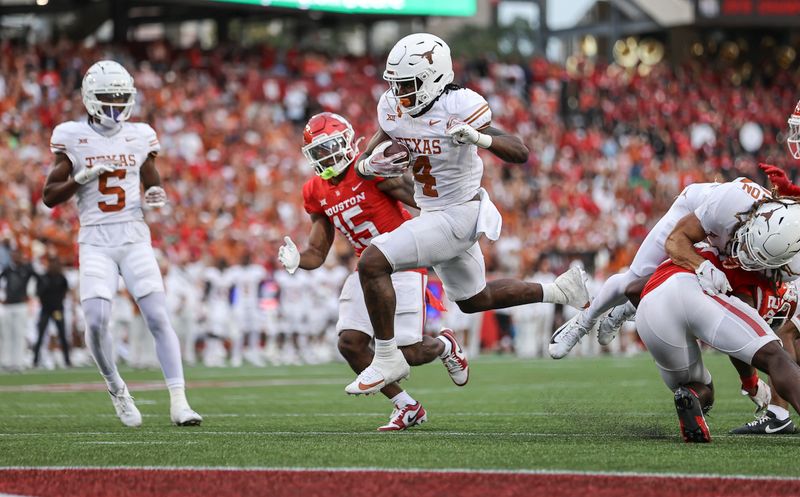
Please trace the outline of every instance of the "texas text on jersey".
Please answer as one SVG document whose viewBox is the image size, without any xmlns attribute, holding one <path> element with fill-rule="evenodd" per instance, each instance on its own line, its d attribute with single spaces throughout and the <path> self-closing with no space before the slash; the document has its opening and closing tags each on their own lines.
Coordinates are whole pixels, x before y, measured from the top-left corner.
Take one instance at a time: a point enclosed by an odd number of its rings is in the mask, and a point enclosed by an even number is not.
<svg viewBox="0 0 800 497">
<path fill-rule="evenodd" d="M 366 180 L 358 176 L 354 167 L 349 167 L 342 175 L 342 180 L 335 184 L 318 176 L 313 177 L 303 186 L 304 208 L 310 214 L 325 215 L 331 222 L 350 242 L 358 256 L 369 244 L 372 238 L 380 234 L 390 232 L 412 217 L 402 204 L 379 189 L 378 185 L 383 179 Z"/>
<path fill-rule="evenodd" d="M 412 156 L 412 169 L 415 179 L 415 199 L 420 208 L 428 210 L 437 210 L 468 201 L 478 193 L 483 172 L 483 163 L 477 153 L 477 145 L 457 145 L 445 132 L 453 118 L 460 120 L 478 130 L 483 129 L 491 123 L 492 115 L 489 105 L 483 97 L 469 88 L 449 88 L 433 103 L 431 108 L 416 118 L 392 105 L 391 90 L 383 94 L 378 104 L 378 118 L 381 129 L 392 138 L 407 144 Z"/>
</svg>

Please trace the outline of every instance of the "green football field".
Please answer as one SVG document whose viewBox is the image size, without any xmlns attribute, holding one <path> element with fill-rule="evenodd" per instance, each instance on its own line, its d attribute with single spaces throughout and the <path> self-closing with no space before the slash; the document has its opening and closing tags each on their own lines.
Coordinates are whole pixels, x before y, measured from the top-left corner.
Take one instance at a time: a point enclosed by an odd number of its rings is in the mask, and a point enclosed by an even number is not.
<svg viewBox="0 0 800 497">
<path fill-rule="evenodd" d="M 726 431 L 752 419 L 753 404 L 738 393 L 738 378 L 725 356 L 707 352 L 705 360 L 715 379 L 717 402 L 708 419 L 714 441 L 709 445 L 691 445 L 681 442 L 670 392 L 664 387 L 649 356 L 561 360 L 523 360 L 486 355 L 471 362 L 471 380 L 465 388 L 454 387 L 440 362 L 413 369 L 411 379 L 403 384 L 428 411 L 429 422 L 402 433 L 377 433 L 375 428 L 386 421 L 392 407 L 380 396 L 353 398 L 344 394 L 343 387 L 353 376 L 344 364 L 317 366 L 225 369 L 187 368 L 190 402 L 206 419 L 201 427 L 174 427 L 169 423 L 167 391 L 162 388 L 160 371 L 122 371 L 145 419 L 141 429 L 126 428 L 117 420 L 107 394 L 103 391 L 100 376 L 94 369 L 0 375 L 0 466 L 123 466 L 347 468 L 434 468 L 564 470 L 690 474 L 800 476 L 798 456 L 799 436 L 745 437 L 728 436 Z"/>
</svg>

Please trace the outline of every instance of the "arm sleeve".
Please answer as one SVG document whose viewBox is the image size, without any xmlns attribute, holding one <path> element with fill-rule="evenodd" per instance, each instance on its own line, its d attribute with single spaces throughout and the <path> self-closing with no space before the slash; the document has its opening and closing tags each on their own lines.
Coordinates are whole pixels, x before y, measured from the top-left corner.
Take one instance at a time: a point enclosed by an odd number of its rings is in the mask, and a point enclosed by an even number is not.
<svg viewBox="0 0 800 497">
<path fill-rule="evenodd" d="M 67 122 L 54 127 L 50 142 L 50 149 L 55 154 L 60 153 L 65 154 L 73 165 L 73 167 L 78 163 L 75 154 L 70 148 L 74 141 L 71 137 L 68 129 L 69 125 Z"/>
<path fill-rule="evenodd" d="M 454 114 L 457 118 L 476 129 L 480 130 L 490 125 L 492 118 L 492 113 L 488 103 L 481 95 L 469 89 L 457 90 L 457 101 L 456 99 L 457 108 Z"/>
<path fill-rule="evenodd" d="M 307 182 L 303 187 L 304 210 L 309 214 L 319 214 L 323 215 L 325 214 L 324 210 L 319 201 L 314 194 L 313 179 Z"/>
</svg>

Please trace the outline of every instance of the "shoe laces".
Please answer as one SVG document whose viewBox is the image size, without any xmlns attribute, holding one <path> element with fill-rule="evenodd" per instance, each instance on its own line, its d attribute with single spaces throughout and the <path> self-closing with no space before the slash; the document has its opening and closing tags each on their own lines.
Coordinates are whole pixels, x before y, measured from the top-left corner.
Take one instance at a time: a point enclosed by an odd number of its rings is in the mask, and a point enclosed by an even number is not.
<svg viewBox="0 0 800 497">
<path fill-rule="evenodd" d="M 764 414 L 752 421 L 747 423 L 746 426 L 751 427 L 755 427 L 759 425 L 764 423 L 768 423 L 772 419 L 766 414 Z"/>
<path fill-rule="evenodd" d="M 132 412 L 131 408 L 134 404 L 134 397 L 128 393 L 122 393 L 120 394 L 112 394 L 112 398 L 114 399 L 114 403 L 125 413 Z"/>
<path fill-rule="evenodd" d="M 575 325 L 570 327 L 558 335 L 554 340 L 556 343 L 561 342 L 573 343 L 577 343 L 589 332 L 580 325 L 576 323 Z"/>
</svg>

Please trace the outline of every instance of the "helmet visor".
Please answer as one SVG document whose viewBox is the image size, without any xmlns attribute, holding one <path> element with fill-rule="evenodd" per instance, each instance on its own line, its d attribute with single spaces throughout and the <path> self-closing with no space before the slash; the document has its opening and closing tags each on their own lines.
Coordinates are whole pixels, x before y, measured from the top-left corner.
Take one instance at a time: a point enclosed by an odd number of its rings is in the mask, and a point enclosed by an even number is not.
<svg viewBox="0 0 800 497">
<path fill-rule="evenodd" d="M 409 77 L 407 78 L 386 78 L 389 84 L 392 94 L 399 105 L 406 109 L 413 109 L 417 103 L 417 95 L 422 84 L 422 81 L 416 77 Z"/>
<path fill-rule="evenodd" d="M 316 174 L 320 175 L 328 169 L 333 168 L 338 174 L 349 161 L 351 149 L 345 136 L 341 133 L 320 141 L 304 146 L 302 150 L 304 155 L 314 169 Z"/>
</svg>

